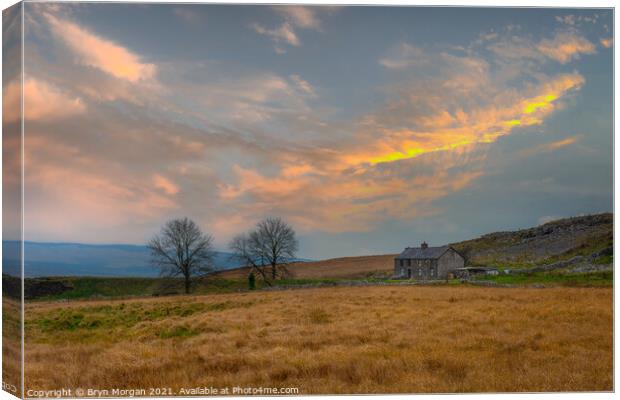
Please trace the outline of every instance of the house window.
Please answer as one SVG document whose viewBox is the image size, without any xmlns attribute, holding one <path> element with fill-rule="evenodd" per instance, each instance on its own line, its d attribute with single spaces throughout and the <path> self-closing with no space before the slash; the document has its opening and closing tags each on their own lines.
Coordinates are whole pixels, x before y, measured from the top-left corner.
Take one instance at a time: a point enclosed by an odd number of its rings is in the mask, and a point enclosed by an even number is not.
<svg viewBox="0 0 620 400">
<path fill-rule="evenodd" d="M 411 266 L 411 259 L 408 259 L 407 261 L 407 265 L 410 266 Z"/>
<path fill-rule="evenodd" d="M 407 277 L 410 279 L 412 276 L 412 272 L 410 267 L 407 271 Z"/>
<path fill-rule="evenodd" d="M 403 267 L 404 267 L 404 260 L 401 259 L 399 262 L 400 262 L 400 266 Z"/>
</svg>

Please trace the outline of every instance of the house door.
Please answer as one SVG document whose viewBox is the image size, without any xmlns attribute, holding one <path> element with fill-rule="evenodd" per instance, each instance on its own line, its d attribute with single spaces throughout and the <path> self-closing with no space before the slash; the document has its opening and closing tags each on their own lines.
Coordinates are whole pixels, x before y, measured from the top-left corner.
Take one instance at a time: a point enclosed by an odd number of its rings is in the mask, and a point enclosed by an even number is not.
<svg viewBox="0 0 620 400">
<path fill-rule="evenodd" d="M 412 272 L 410 267 L 407 271 L 407 275 L 408 279 L 411 279 L 412 275 Z"/>
</svg>

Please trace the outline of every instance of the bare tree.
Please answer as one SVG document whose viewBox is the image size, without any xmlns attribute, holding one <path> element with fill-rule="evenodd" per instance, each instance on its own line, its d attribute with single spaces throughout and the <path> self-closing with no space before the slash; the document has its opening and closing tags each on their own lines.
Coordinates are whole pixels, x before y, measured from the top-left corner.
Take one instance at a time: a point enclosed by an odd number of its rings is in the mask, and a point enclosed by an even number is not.
<svg viewBox="0 0 620 400">
<path fill-rule="evenodd" d="M 213 259 L 214 253 L 212 244 L 213 240 L 212 236 L 203 233 L 195 222 L 187 218 L 170 220 L 163 226 L 161 232 L 153 237 L 147 245 L 151 252 L 152 261 L 160 270 L 160 276 L 173 277 L 183 276 L 186 293 L 190 293 L 191 280 L 205 275 L 213 270 Z"/>
<path fill-rule="evenodd" d="M 251 242 L 250 235 L 248 234 L 240 234 L 233 238 L 229 244 L 229 248 L 233 254 L 233 258 L 243 264 L 250 268 L 250 272 L 255 271 L 260 275 L 267 284 L 271 286 L 271 284 L 265 271 L 265 267 L 266 267 L 264 259 L 258 250 L 258 246 Z"/>
<path fill-rule="evenodd" d="M 267 218 L 258 223 L 256 231 L 251 234 L 252 240 L 259 246 L 261 255 L 271 267 L 272 279 L 276 279 L 277 275 L 277 266 L 280 264 L 285 264 L 294 258 L 298 248 L 298 242 L 293 228 L 281 219 L 282 218 Z"/>
<path fill-rule="evenodd" d="M 248 233 L 237 236 L 231 241 L 230 248 L 238 259 L 244 262 L 254 270 L 258 272 L 268 284 L 270 284 L 265 268 L 271 266 L 271 279 L 274 280 L 278 277 L 278 265 L 281 270 L 285 270 L 284 265 L 291 261 L 295 256 L 298 249 L 298 243 L 295 232 L 292 227 L 280 218 L 266 218 L 257 224 L 255 230 Z"/>
</svg>

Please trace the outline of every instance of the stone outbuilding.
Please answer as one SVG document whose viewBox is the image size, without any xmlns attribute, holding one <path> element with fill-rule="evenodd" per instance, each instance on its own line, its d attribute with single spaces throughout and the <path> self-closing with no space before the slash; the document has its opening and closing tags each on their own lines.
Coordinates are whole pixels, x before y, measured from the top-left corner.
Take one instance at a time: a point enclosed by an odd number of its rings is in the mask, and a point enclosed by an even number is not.
<svg viewBox="0 0 620 400">
<path fill-rule="evenodd" d="M 420 247 L 408 247 L 394 259 L 394 274 L 397 279 L 437 280 L 442 279 L 448 279 L 450 275 L 456 270 L 465 266 L 465 258 L 453 248 L 451 246 L 429 247 L 427 243 L 423 242 Z"/>
</svg>

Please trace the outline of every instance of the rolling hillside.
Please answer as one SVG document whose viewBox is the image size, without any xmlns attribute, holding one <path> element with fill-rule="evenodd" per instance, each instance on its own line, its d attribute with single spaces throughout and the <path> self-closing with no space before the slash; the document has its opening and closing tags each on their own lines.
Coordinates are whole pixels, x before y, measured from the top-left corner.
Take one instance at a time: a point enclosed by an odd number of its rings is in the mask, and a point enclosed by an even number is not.
<svg viewBox="0 0 620 400">
<path fill-rule="evenodd" d="M 450 244 L 464 255 L 468 264 L 516 268 L 526 268 L 569 259 L 578 255 L 588 256 L 597 251 L 613 247 L 613 213 L 595 214 L 552 221 L 537 227 L 515 231 L 490 233 L 475 239 Z M 312 262 L 292 263 L 288 268 L 294 278 L 301 279 L 338 278 L 389 277 L 393 270 L 393 259 L 395 254 L 338 258 Z M 220 277 L 234 279 L 248 276 L 247 268 L 239 268 L 217 273 Z"/>
<path fill-rule="evenodd" d="M 479 238 L 452 244 L 456 249 L 462 253 L 471 264 L 482 265 L 502 265 L 516 267 L 525 267 L 555 262 L 568 259 L 577 255 L 588 256 L 593 253 L 613 246 L 613 214 L 609 213 L 569 218 L 552 221 L 537 227 L 510 232 L 497 232 L 484 235 Z"/>
<path fill-rule="evenodd" d="M 335 278 L 363 278 L 373 276 L 386 276 L 393 270 L 393 254 L 381 255 L 336 258 L 321 261 L 307 262 L 300 262 L 289 265 L 288 269 L 294 278 L 309 279 L 315 279 L 322 278 L 326 279 Z M 249 268 L 238 268 L 218 273 L 217 275 L 223 278 L 233 279 L 246 278 L 249 272 Z"/>
</svg>

